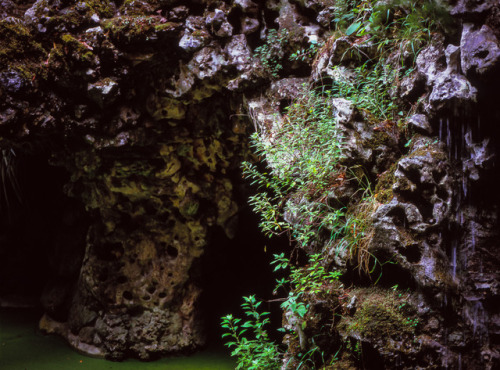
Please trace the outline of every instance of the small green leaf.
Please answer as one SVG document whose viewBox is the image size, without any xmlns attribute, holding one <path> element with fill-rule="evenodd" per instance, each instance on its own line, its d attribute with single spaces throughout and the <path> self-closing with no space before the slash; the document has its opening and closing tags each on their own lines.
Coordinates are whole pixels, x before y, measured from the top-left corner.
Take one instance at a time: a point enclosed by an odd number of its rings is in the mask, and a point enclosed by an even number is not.
<svg viewBox="0 0 500 370">
<path fill-rule="evenodd" d="M 356 22 L 350 25 L 346 31 L 346 35 L 349 36 L 356 32 L 358 30 L 362 23 L 360 22 Z"/>
</svg>

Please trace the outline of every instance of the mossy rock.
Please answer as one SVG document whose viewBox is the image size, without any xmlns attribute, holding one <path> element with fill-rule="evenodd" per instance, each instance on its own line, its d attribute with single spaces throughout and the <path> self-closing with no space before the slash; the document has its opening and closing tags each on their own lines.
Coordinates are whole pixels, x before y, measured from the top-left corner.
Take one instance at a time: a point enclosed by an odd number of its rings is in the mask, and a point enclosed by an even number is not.
<svg viewBox="0 0 500 370">
<path fill-rule="evenodd" d="M 31 23 L 40 23 L 43 28 L 48 32 L 63 32 L 74 31 L 96 22 L 92 17 L 96 16 L 100 19 L 105 18 L 110 18 L 114 15 L 115 8 L 114 4 L 108 0 L 96 0 L 80 1 L 75 4 L 70 4 L 70 2 L 63 2 L 63 4 L 57 5 L 53 2 L 48 0 L 37 2 L 30 11 Z"/>
<path fill-rule="evenodd" d="M 418 321 L 412 308 L 408 303 L 408 295 L 401 293 L 396 290 L 373 290 L 360 293 L 360 302 L 353 317 L 345 317 L 340 325 L 342 330 L 349 336 L 357 337 L 358 339 L 381 338 L 385 341 L 391 338 L 400 340 L 405 337 L 413 337 Z"/>
<path fill-rule="evenodd" d="M 89 14 L 96 14 L 102 18 L 110 18 L 114 15 L 114 10 L 113 6 L 109 0 L 85 0 L 87 1 L 82 1 L 78 4 L 86 4 L 89 10 L 86 12 Z"/>
<path fill-rule="evenodd" d="M 181 28 L 182 24 L 173 22 L 166 22 L 164 18 L 160 16 L 119 16 L 103 22 L 102 26 L 105 32 L 108 32 L 113 41 L 121 44 L 142 43 L 149 41 L 154 41 L 161 37 L 170 35 L 175 36 Z"/>
<path fill-rule="evenodd" d="M 66 50 L 69 55 L 71 55 L 74 60 L 79 61 L 85 63 L 90 63 L 94 61 L 94 55 L 92 51 L 92 48 L 85 44 L 84 42 L 80 41 L 71 35 L 69 34 L 64 34 L 61 38 L 62 43 Z"/>
<path fill-rule="evenodd" d="M 391 145 L 394 141 L 393 137 L 386 132 L 382 131 L 376 131 L 371 139 L 365 140 L 363 143 L 363 147 L 369 148 L 374 150 L 381 147 L 386 146 L 391 146 Z"/>
<path fill-rule="evenodd" d="M 36 64 L 46 57 L 46 53 L 41 44 L 37 43 L 32 36 L 29 29 L 19 22 L 11 18 L 0 21 L 0 71 L 12 68 L 21 64 L 25 64 L 25 69 L 27 68 L 32 71 L 36 68 Z"/>
<path fill-rule="evenodd" d="M 159 9 L 159 2 L 156 0 L 147 1 L 139 0 L 126 0 L 120 8 L 120 13 L 128 15 L 145 15 L 152 14 Z"/>
<path fill-rule="evenodd" d="M 390 202 L 394 196 L 392 187 L 396 181 L 394 174 L 397 168 L 397 163 L 394 163 L 389 169 L 381 174 L 376 185 L 375 190 L 375 197 L 377 201 L 384 204 Z"/>
</svg>

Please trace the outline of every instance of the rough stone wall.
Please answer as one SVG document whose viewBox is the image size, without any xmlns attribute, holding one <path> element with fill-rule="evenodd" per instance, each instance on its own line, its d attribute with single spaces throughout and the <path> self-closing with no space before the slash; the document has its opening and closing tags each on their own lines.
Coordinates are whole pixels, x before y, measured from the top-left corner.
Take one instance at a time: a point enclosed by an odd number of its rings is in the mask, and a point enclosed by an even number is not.
<svg viewBox="0 0 500 370">
<path fill-rule="evenodd" d="M 155 355 L 192 349 L 204 343 L 197 304 L 200 292 L 196 271 L 197 263 L 208 243 L 211 227 L 220 226 L 232 237 L 238 205 L 234 201 L 234 184 L 241 158 L 246 156 L 249 126 L 241 108 L 245 100 L 253 119 L 265 125 L 279 114 L 279 102 L 290 101 L 310 74 L 313 81 L 330 74 L 334 65 L 352 66 L 358 61 L 342 59 L 346 48 L 356 47 L 350 38 L 339 38 L 317 62 L 313 71 L 304 63 L 288 61 L 287 56 L 312 38 L 323 36 L 332 20 L 332 1 L 177 1 L 173 0 L 108 2 L 96 1 L 40 0 L 20 6 L 4 0 L 0 12 L 0 145 L 4 159 L 10 150 L 21 151 L 25 143 L 39 143 L 50 147 L 52 164 L 66 169 L 70 176 L 64 192 L 83 204 L 90 226 L 79 232 L 85 239 L 85 252 L 77 281 L 55 294 L 67 299 L 43 299 L 46 311 L 41 327 L 65 336 L 72 345 L 86 352 L 115 359 L 132 356 L 148 359 Z M 480 2 L 461 0 L 450 4 L 452 15 L 461 22 L 458 33 L 437 38 L 419 56 L 414 73 L 402 81 L 396 94 L 404 104 L 421 104 L 407 124 L 417 134 L 408 150 L 402 149 L 399 134 L 389 130 L 384 134 L 344 99 L 333 102 L 349 140 L 350 163 L 361 165 L 377 182 L 385 196 L 373 217 L 375 232 L 368 250 L 381 261 L 393 259 L 377 289 L 366 288 L 366 282 L 351 278 L 354 287 L 324 300 L 311 295 L 315 315 L 308 322 L 306 335 L 323 334 L 326 353 L 342 340 L 361 343 L 364 359 L 357 362 L 346 351 L 339 365 L 362 367 L 367 359 L 385 368 L 494 368 L 499 365 L 498 226 L 498 199 L 495 188 L 497 138 L 500 115 L 495 92 L 500 70 L 500 41 L 499 8 L 496 0 Z M 282 48 L 283 68 L 274 78 L 252 53 L 269 28 L 288 29 L 288 44 Z M 397 283 L 407 288 L 408 315 L 419 320 L 417 328 L 410 327 L 394 308 L 402 304 L 389 288 Z M 287 337 L 290 357 L 298 350 L 297 338 Z M 374 324 L 361 331 L 353 329 L 368 318 Z M 349 269 L 350 260 L 331 261 L 343 269 Z M 334 313 L 343 317 L 325 329 Z M 332 198 L 347 197 L 348 187 Z M 390 305 L 379 308 L 382 300 Z"/>
<path fill-rule="evenodd" d="M 233 92 L 250 68 L 253 59 L 244 34 L 235 32 L 227 20 L 229 12 L 242 12 L 240 5 L 210 2 L 124 2 L 36 1 L 26 12 L 10 3 L 5 6 L 0 23 L 1 145 L 5 161 L 10 152 L 21 153 L 29 142 L 49 149 L 51 164 L 65 169 L 70 175 L 63 192 L 82 203 L 91 225 L 79 232 L 86 241 L 84 257 L 77 279 L 64 277 L 73 282 L 62 287 L 58 281 L 48 283 L 42 300 L 46 313 L 40 324 L 44 330 L 64 335 L 72 345 L 85 352 L 114 359 L 132 356 L 147 359 L 159 354 L 191 350 L 204 344 L 204 337 L 199 308 L 199 272 L 200 260 L 214 227 L 221 227 L 230 239 L 234 236 L 238 207 L 234 200 L 233 187 L 239 180 L 239 164 L 247 152 L 248 121 L 240 111 L 242 96 Z"/>
<path fill-rule="evenodd" d="M 373 118 L 356 109 L 347 99 L 333 99 L 332 105 L 345 137 L 346 166 L 361 166 L 374 184 L 378 204 L 371 217 L 373 230 L 365 252 L 376 263 L 371 280 L 357 274 L 359 260 L 338 252 L 328 241 L 321 245 L 321 239 L 304 249 L 306 253 L 321 253 L 327 264 L 344 271 L 343 285 L 334 294 L 314 293 L 302 298 L 310 307 L 308 314 L 300 320 L 291 311 L 284 314 L 284 324 L 292 333 L 284 338 L 288 348 L 283 368 L 303 365 L 298 356 L 308 350 L 338 358 L 332 368 L 449 368 L 492 369 L 499 366 L 498 317 L 499 254 L 496 241 L 499 228 L 498 197 L 494 188 L 497 165 L 499 110 L 495 90 L 500 78 L 500 62 L 498 30 L 498 3 L 459 1 L 450 4 L 450 12 L 458 24 L 455 32 L 445 35 L 435 34 L 430 45 L 420 52 L 413 72 L 397 83 L 392 93 L 400 106 L 412 107 L 414 113 L 405 121 L 413 139 L 406 146 L 396 127 L 385 122 L 373 123 Z M 322 81 L 337 78 L 338 74 L 351 75 L 353 67 L 376 55 L 369 45 L 358 44 L 350 37 L 340 37 L 322 49 L 311 73 L 312 82 L 320 86 Z M 280 108 L 271 102 L 292 101 L 297 93 L 295 79 L 284 79 L 271 84 L 267 99 L 257 98 L 249 102 L 257 121 L 265 129 L 261 135 L 272 139 L 273 125 L 284 124 L 271 114 L 280 115 Z M 328 203 L 349 206 L 355 203 L 356 186 L 346 184 L 330 192 Z M 361 49 L 353 60 L 346 51 Z M 309 339 L 309 347 L 303 348 L 304 337 Z M 300 324 L 305 329 L 298 335 L 296 327 Z M 400 286 L 395 294 L 393 286 Z"/>
</svg>

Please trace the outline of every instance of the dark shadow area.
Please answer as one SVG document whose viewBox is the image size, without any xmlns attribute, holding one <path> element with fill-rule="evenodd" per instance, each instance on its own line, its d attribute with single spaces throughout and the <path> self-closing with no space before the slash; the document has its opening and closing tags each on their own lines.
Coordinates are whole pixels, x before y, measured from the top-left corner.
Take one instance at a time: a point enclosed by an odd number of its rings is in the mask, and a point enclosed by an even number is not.
<svg viewBox="0 0 500 370">
<path fill-rule="evenodd" d="M 65 315 L 64 307 L 73 287 L 72 284 L 76 281 L 83 257 L 84 245 L 81 235 L 86 229 L 86 225 L 83 207 L 76 201 L 65 196 L 62 188 L 70 176 L 63 168 L 51 166 L 49 162 L 49 150 L 38 150 L 31 146 L 29 150 L 3 149 L 2 154 L 0 210 L 0 306 L 39 306 L 43 294 L 43 304 L 57 319 Z"/>
<path fill-rule="evenodd" d="M 233 239 L 229 239 L 221 228 L 214 229 L 209 246 L 206 250 L 202 263 L 202 311 L 205 317 L 209 345 L 222 342 L 221 336 L 223 332 L 220 327 L 221 317 L 230 314 L 246 320 L 240 306 L 243 302 L 242 296 L 254 295 L 264 303 L 261 305 L 262 311 L 271 312 L 271 324 L 268 328 L 269 334 L 274 338 L 278 339 L 281 335 L 275 330 L 281 326 L 281 320 L 280 301 L 272 294 L 278 275 L 272 271 L 270 264 L 273 258 L 273 254 L 288 249 L 288 242 L 287 238 L 268 238 L 263 235 L 258 226 L 258 218 L 248 206 L 242 208 L 238 215 L 238 223 L 236 235 Z"/>
</svg>

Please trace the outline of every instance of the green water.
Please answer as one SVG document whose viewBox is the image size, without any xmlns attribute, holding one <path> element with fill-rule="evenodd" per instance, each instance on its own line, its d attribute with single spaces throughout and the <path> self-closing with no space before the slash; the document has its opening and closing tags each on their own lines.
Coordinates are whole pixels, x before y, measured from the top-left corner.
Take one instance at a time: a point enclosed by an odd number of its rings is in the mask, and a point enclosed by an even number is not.
<svg viewBox="0 0 500 370">
<path fill-rule="evenodd" d="M 59 370 L 90 369 L 94 370 L 113 369 L 180 370 L 222 370 L 235 368 L 235 363 L 222 348 L 204 350 L 188 357 L 181 357 L 167 358 L 152 362 L 143 362 L 136 360 L 129 360 L 122 362 L 113 362 L 87 357 L 71 349 L 61 338 L 54 336 L 45 336 L 36 330 L 38 320 L 40 315 L 32 310 L 15 309 L 0 309 L 0 370 Z"/>
</svg>

